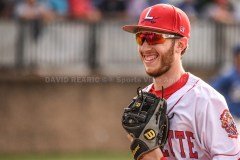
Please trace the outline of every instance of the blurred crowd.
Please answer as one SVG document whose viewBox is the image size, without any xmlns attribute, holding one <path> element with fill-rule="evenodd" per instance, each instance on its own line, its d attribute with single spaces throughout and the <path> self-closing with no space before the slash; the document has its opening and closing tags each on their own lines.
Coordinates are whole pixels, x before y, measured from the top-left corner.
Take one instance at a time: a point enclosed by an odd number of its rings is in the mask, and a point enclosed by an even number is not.
<svg viewBox="0 0 240 160">
<path fill-rule="evenodd" d="M 114 18 L 137 20 L 139 15 L 143 8 L 145 8 L 148 6 L 159 3 L 168 3 L 177 6 L 186 12 L 192 21 L 199 19 L 205 19 L 212 20 L 217 22 L 226 24 L 240 22 L 240 0 L 0 0 L 0 14 L 1 18 L 12 18 L 28 20 L 37 19 L 41 19 L 44 21 L 49 21 L 57 19 L 75 19 L 92 22 L 97 22 L 105 19 Z"/>
</svg>

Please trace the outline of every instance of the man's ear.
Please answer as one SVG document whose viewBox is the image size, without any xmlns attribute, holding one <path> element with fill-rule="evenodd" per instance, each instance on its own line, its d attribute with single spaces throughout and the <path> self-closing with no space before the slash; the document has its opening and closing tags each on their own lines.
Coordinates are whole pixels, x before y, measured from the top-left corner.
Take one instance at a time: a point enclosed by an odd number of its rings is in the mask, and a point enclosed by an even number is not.
<svg viewBox="0 0 240 160">
<path fill-rule="evenodd" d="M 188 38 L 186 37 L 181 37 L 183 38 L 179 39 L 177 44 L 176 49 L 178 53 L 182 53 L 184 49 L 185 50 L 187 48 L 188 42 Z"/>
</svg>

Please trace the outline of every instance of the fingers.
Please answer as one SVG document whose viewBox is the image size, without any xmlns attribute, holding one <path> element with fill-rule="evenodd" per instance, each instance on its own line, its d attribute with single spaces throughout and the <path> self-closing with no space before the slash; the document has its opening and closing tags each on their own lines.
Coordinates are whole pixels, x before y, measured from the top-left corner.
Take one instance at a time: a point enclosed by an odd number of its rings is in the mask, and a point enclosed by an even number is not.
<svg viewBox="0 0 240 160">
<path fill-rule="evenodd" d="M 141 160 L 160 160 L 161 159 L 162 160 L 163 159 L 163 155 L 160 149 L 158 148 L 155 149 L 147 153 L 142 156 Z"/>
<path fill-rule="evenodd" d="M 129 134 L 127 134 L 127 137 L 130 142 L 132 142 L 133 141 L 133 137 Z"/>
</svg>

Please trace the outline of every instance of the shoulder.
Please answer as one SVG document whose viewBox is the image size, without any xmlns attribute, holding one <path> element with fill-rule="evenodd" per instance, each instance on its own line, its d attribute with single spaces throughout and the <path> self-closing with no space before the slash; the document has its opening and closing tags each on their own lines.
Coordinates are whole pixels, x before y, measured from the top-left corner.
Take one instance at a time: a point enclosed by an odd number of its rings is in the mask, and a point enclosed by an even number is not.
<svg viewBox="0 0 240 160">
<path fill-rule="evenodd" d="M 190 92 L 188 93 L 191 94 L 195 97 L 196 97 L 196 101 L 200 102 L 198 103 L 209 104 L 214 104 L 218 105 L 221 104 L 225 106 L 227 106 L 226 103 L 225 98 L 216 90 L 215 89 L 200 78 L 195 76 L 191 74 L 190 75 L 189 80 L 193 80 L 197 81 L 197 82 Z"/>
</svg>

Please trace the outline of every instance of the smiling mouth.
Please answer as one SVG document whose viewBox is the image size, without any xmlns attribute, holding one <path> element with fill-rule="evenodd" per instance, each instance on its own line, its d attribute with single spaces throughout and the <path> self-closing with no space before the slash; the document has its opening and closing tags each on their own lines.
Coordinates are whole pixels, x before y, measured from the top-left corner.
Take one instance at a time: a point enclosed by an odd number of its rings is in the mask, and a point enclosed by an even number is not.
<svg viewBox="0 0 240 160">
<path fill-rule="evenodd" d="M 143 55 L 143 58 L 145 62 L 152 62 L 158 58 L 158 55 Z"/>
</svg>

